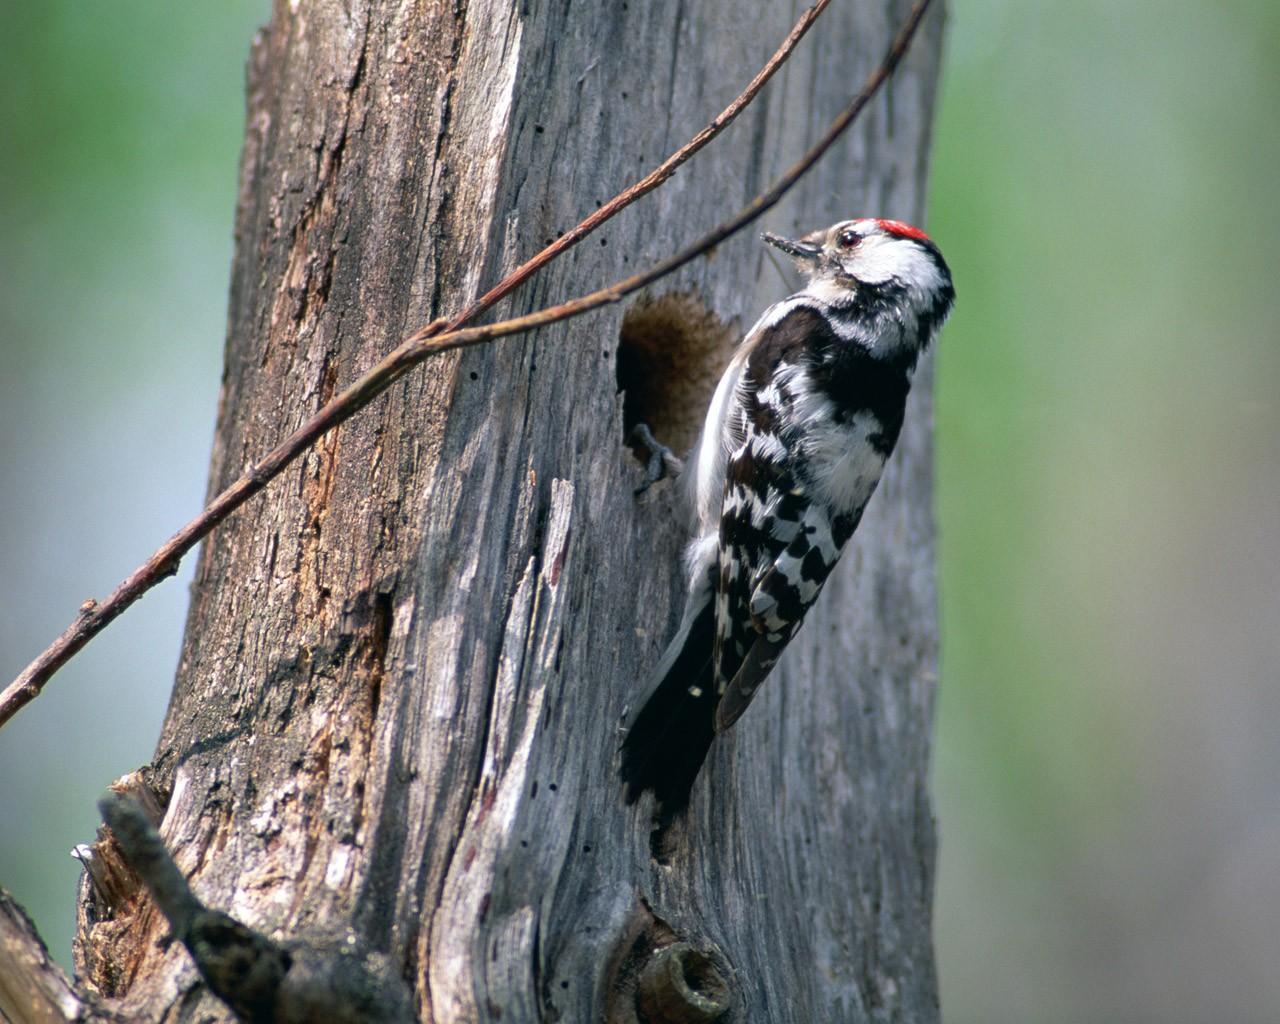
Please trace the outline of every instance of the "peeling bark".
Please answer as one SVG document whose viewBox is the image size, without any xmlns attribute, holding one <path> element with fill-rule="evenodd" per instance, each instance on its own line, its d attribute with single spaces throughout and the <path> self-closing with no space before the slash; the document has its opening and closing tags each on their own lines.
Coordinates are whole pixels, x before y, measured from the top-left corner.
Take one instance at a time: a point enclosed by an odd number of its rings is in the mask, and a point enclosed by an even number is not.
<svg viewBox="0 0 1280 1024">
<path fill-rule="evenodd" d="M 926 787 L 935 657 L 929 367 L 920 374 L 899 448 L 844 563 L 748 716 L 716 744 L 665 866 L 650 857 L 647 808 L 625 808 L 615 774 L 619 723 L 674 626 L 681 598 L 672 490 L 661 484 L 637 501 L 640 468 L 626 450 L 617 364 L 623 308 L 436 359 L 322 442 L 205 543 L 174 692 L 148 781 L 164 800 L 163 838 L 202 901 L 269 935 L 288 937 L 351 929 L 402 967 L 424 1022 L 653 1020 L 631 993 L 661 981 L 655 946 L 710 992 L 721 978 L 732 1021 L 936 1021 L 938 1004 L 930 936 L 935 830 Z M 416 326 L 451 312 L 667 154 L 732 97 L 795 20 L 791 5 L 494 1 L 392 5 L 279 2 L 253 49 L 224 378 L 210 479 L 212 494 Z M 609 224 L 494 311 L 514 316 L 659 259 L 745 201 L 804 147 L 877 61 L 909 4 L 835 5 L 739 123 L 659 191 Z M 941 29 L 932 16 L 892 84 L 769 222 L 778 231 L 805 230 L 861 213 L 920 219 Z M 85 918 L 79 944 L 113 1010 L 133 1020 L 232 1020 L 154 913 L 123 907 L 109 923 Z M 692 330 L 723 339 L 788 290 L 753 238 L 738 237 L 657 289 L 698 310 Z M 707 394 L 726 344 L 703 345 L 709 365 L 689 368 Z"/>
</svg>

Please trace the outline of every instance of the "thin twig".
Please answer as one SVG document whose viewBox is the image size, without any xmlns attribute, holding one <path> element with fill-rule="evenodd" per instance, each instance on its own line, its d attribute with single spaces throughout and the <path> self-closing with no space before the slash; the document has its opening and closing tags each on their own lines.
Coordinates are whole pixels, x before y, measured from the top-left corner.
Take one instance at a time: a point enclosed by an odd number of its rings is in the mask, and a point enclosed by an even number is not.
<svg viewBox="0 0 1280 1024">
<path fill-rule="evenodd" d="M 0 694 L 0 727 L 36 696 L 54 673 L 120 614 L 165 577 L 174 574 L 182 557 L 231 513 L 260 490 L 318 438 L 354 415 L 413 367 L 435 353 L 476 345 L 564 320 L 616 301 L 676 270 L 710 250 L 773 207 L 844 132 L 897 67 L 932 0 L 917 0 L 886 56 L 820 140 L 776 182 L 733 217 L 690 246 L 649 269 L 582 297 L 524 316 L 487 325 L 458 329 L 461 323 L 494 303 L 569 244 L 579 240 L 602 222 L 606 206 L 520 268 L 452 321 L 436 320 L 406 337 L 397 347 L 233 483 L 117 587 L 103 603 L 86 602 L 76 620 Z M 630 190 L 636 197 L 653 188 L 674 170 L 679 153 Z M 625 205 L 620 197 L 609 204 L 614 214 Z M 641 191 L 636 191 L 665 168 L 669 170 Z M 788 41 L 798 38 L 794 29 Z"/>
<path fill-rule="evenodd" d="M 572 229 L 509 274 L 499 283 L 443 326 L 444 330 L 452 331 L 488 309 L 523 283 L 526 279 L 629 205 L 670 178 L 678 168 L 728 126 L 786 61 L 797 44 L 828 5 L 831 0 L 817 0 L 801 17 L 775 53 L 741 93 L 714 119 L 688 142 L 642 179 L 614 197 Z"/>
</svg>

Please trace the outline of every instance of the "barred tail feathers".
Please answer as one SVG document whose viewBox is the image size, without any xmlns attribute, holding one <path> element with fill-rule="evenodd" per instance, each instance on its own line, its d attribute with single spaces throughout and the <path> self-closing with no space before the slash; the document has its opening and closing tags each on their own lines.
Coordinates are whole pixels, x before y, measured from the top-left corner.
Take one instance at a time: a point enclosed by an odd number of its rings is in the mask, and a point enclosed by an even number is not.
<svg viewBox="0 0 1280 1024">
<path fill-rule="evenodd" d="M 700 608 L 686 616 L 685 624 L 673 640 L 654 674 L 658 681 L 631 724 L 622 746 L 621 776 L 626 786 L 628 803 L 634 803 L 646 789 L 653 791 L 659 805 L 659 817 L 669 822 L 688 806 L 691 790 L 715 735 L 714 721 L 717 698 L 713 680 L 714 604 L 708 592 Z"/>
</svg>

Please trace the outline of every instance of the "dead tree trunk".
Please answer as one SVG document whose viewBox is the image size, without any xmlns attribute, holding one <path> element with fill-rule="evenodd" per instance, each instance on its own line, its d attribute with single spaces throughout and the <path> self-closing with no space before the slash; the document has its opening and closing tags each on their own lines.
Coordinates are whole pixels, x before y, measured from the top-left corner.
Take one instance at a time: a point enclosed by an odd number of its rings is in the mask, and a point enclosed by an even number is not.
<svg viewBox="0 0 1280 1024">
<path fill-rule="evenodd" d="M 181 666 L 150 779 L 167 805 L 162 833 L 202 899 L 271 934 L 300 935 L 349 925 L 402 966 L 424 1021 L 636 1021 L 636 982 L 661 944 L 689 943 L 684 972 L 736 1021 L 936 1021 L 938 1004 L 930 934 L 935 834 L 926 785 L 935 655 L 929 372 L 919 378 L 902 441 L 849 555 L 749 715 L 716 745 L 666 863 L 651 856 L 646 807 L 625 808 L 615 774 L 620 720 L 673 628 L 680 604 L 679 532 L 666 485 L 635 499 L 640 468 L 623 446 L 624 420 L 645 419 L 667 440 L 684 445 L 737 331 L 788 289 L 753 238 L 741 235 L 633 305 L 430 362 L 310 453 L 206 543 L 197 573 Z M 784 35 L 797 12 L 786 4 L 505 0 L 393 5 L 280 1 L 253 49 L 223 392 L 210 480 L 214 492 L 416 326 L 453 311 L 682 142 L 734 95 Z M 538 277 L 498 311 L 521 313 L 648 265 L 746 201 L 804 148 L 879 59 L 908 4 L 837 3 L 739 123 L 669 183 Z M 783 232 L 867 213 L 920 218 L 940 33 L 933 17 L 887 91 L 769 222 Z M 80 972 L 128 1019 L 231 1020 L 201 984 L 183 947 L 158 945 L 164 923 L 142 903 L 83 929 L 77 948 Z"/>
</svg>

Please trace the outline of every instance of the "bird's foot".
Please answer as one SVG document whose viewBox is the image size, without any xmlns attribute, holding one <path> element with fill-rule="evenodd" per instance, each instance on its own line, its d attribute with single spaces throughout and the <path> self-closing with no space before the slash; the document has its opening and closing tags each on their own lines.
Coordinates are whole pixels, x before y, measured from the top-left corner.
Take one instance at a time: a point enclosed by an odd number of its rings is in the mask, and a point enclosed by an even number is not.
<svg viewBox="0 0 1280 1024">
<path fill-rule="evenodd" d="M 626 441 L 644 458 L 646 469 L 646 480 L 635 492 L 636 496 L 642 494 L 652 485 L 665 477 L 677 478 L 684 471 L 684 463 L 671 450 L 656 439 L 648 425 L 644 423 L 638 423 L 628 435 Z"/>
</svg>

